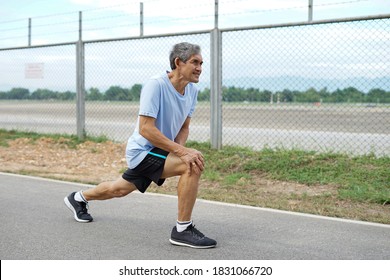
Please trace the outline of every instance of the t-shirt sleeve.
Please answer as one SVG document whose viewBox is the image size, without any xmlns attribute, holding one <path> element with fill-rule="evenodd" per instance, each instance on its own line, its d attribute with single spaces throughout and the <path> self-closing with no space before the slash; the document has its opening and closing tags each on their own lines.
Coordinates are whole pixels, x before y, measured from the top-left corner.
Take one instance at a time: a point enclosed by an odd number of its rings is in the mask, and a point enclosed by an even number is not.
<svg viewBox="0 0 390 280">
<path fill-rule="evenodd" d="M 157 118 L 158 112 L 159 112 L 160 96 L 160 86 L 157 80 L 153 79 L 147 82 L 144 86 L 141 91 L 140 102 L 140 106 L 139 115 Z"/>
</svg>

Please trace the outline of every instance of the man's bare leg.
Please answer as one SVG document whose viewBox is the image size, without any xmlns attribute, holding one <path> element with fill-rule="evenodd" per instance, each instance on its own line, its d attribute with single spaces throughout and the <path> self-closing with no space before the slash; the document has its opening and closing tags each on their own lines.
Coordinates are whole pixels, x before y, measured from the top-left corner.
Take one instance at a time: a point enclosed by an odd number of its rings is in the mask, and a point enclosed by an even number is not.
<svg viewBox="0 0 390 280">
<path fill-rule="evenodd" d="M 191 219 L 193 209 L 197 197 L 199 181 L 201 174 L 201 170 L 189 170 L 186 164 L 178 157 L 170 153 L 167 158 L 162 176 L 163 178 L 167 178 L 176 176 L 180 176 L 177 189 L 178 197 L 178 221 L 190 221 Z"/>
<path fill-rule="evenodd" d="M 178 192 L 178 214 L 177 225 L 172 229 L 171 236 L 169 240 L 173 245 L 184 246 L 195 248 L 212 248 L 216 246 L 217 242 L 212 239 L 207 237 L 192 225 L 192 212 L 196 201 L 199 185 L 199 181 L 201 174 L 201 170 L 195 166 L 194 166 L 189 170 L 188 166 L 177 157 L 169 154 L 165 165 L 163 174 L 166 178 L 174 176 L 180 176 L 177 192 Z"/>
<path fill-rule="evenodd" d="M 137 189 L 134 184 L 127 181 L 122 178 L 119 178 L 115 181 L 111 181 L 103 182 L 96 186 L 95 188 L 91 188 L 87 190 L 83 191 L 83 196 L 87 201 L 94 200 L 105 200 L 125 196 Z"/>
<path fill-rule="evenodd" d="M 192 174 L 188 174 L 187 172 L 180 176 L 177 189 L 178 199 L 178 221 L 190 221 L 192 216 L 192 212 L 195 204 L 198 192 L 199 180 L 200 176 L 192 172 Z"/>
<path fill-rule="evenodd" d="M 87 190 L 78 192 L 74 192 L 63 199 L 66 205 L 73 213 L 76 221 L 85 223 L 90 222 L 93 220 L 92 216 L 88 213 L 87 208 L 88 201 L 93 200 L 102 200 L 109 199 L 117 197 L 122 197 L 137 189 L 133 184 L 128 182 L 122 178 L 120 178 L 115 181 L 101 183 L 94 188 L 87 189 Z"/>
</svg>

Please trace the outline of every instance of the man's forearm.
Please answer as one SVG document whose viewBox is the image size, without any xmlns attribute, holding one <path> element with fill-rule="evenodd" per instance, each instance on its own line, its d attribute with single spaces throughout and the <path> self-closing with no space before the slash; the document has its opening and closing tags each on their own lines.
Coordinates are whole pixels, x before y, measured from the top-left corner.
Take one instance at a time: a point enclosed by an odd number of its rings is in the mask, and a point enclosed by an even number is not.
<svg viewBox="0 0 390 280">
<path fill-rule="evenodd" d="M 145 129 L 140 131 L 140 134 L 150 142 L 156 147 L 160 148 L 168 152 L 176 154 L 179 156 L 181 156 L 183 152 L 181 151 L 183 147 L 184 146 L 180 144 L 175 141 L 172 141 L 169 139 L 159 131 L 156 127 L 152 126 L 148 126 L 147 129 L 145 126 Z"/>
<path fill-rule="evenodd" d="M 188 138 L 189 133 L 189 129 L 185 128 L 182 128 L 175 139 L 175 142 L 183 146 L 185 146 L 185 144 Z"/>
</svg>

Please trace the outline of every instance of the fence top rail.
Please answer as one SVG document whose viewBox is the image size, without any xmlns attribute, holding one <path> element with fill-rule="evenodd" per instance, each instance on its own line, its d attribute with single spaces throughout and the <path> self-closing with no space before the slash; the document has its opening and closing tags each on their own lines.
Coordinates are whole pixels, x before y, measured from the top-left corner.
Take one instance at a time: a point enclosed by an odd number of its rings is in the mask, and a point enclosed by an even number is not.
<svg viewBox="0 0 390 280">
<path fill-rule="evenodd" d="M 369 16 L 359 17 L 354 17 L 333 19 L 296 22 L 276 24 L 264 25 L 248 26 L 232 28 L 228 28 L 218 29 L 222 32 L 241 31 L 247 30 L 262 29 L 278 28 L 298 26 L 304 26 L 324 24 L 338 23 L 360 21 L 369 20 L 388 19 L 390 18 L 390 14 L 384 14 L 380 15 Z M 163 37 L 184 36 L 191 35 L 206 34 L 210 32 L 216 28 L 211 29 L 188 32 L 171 33 L 136 36 L 117 38 L 113 38 L 94 40 L 87 40 L 81 41 L 84 43 L 96 43 L 114 41 L 134 40 L 145 39 L 149 39 Z M 41 48 L 59 46 L 71 45 L 75 45 L 78 41 L 74 41 L 70 42 L 58 43 L 39 45 L 24 46 L 4 48 L 0 48 L 0 51 L 15 50 L 35 48 Z"/>
<path fill-rule="evenodd" d="M 73 42 L 56 43 L 50 44 L 37 45 L 25 46 L 14 47 L 4 48 L 0 48 L 0 51 L 15 50 L 27 49 L 38 48 L 42 48 L 58 46 L 75 45 L 76 43 L 75 41 Z"/>
<path fill-rule="evenodd" d="M 335 19 L 317 20 L 309 21 L 296 22 L 276 24 L 266 25 L 248 26 L 232 28 L 220 29 L 222 32 L 237 31 L 249 30 L 258 29 L 263 29 L 278 28 L 298 26 L 313 25 L 325 24 L 338 23 L 351 22 L 358 21 L 371 20 L 388 19 L 390 18 L 390 14 L 384 14 L 380 15 L 359 17 L 339 18 Z"/>
<path fill-rule="evenodd" d="M 131 40 L 150 39 L 162 37 L 186 36 L 191 35 L 207 34 L 210 33 L 210 30 L 198 30 L 200 31 L 183 32 L 173 33 L 155 34 L 151 35 L 135 36 L 130 37 L 114 38 L 105 39 L 91 40 L 85 40 L 82 42 L 87 43 L 98 43 L 105 42 L 118 41 Z"/>
<path fill-rule="evenodd" d="M 116 38 L 103 39 L 93 40 L 83 40 L 82 42 L 86 44 L 91 43 L 97 43 L 117 41 L 133 40 L 146 39 L 165 37 L 182 36 L 202 34 L 206 34 L 210 33 L 210 30 L 200 30 L 198 31 L 186 32 L 176 33 L 156 34 L 152 35 L 136 36 Z M 27 49 L 34 48 L 41 48 L 58 46 L 71 45 L 77 45 L 75 44 L 79 41 L 74 41 L 70 42 L 58 43 L 39 45 L 24 46 L 4 48 L 0 48 L 0 51 L 13 50 Z"/>
</svg>

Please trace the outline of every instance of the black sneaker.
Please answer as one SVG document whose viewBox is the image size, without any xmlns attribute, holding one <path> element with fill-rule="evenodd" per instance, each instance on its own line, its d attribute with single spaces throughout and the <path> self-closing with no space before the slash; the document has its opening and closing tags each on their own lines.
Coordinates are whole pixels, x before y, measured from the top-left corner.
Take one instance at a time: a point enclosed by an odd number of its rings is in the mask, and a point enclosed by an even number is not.
<svg viewBox="0 0 390 280">
<path fill-rule="evenodd" d="M 75 193 L 75 191 L 68 196 L 64 198 L 64 201 L 67 207 L 74 213 L 74 217 L 76 221 L 85 223 L 90 222 L 94 219 L 92 217 L 87 211 L 87 203 L 83 202 L 79 202 L 74 199 Z"/>
<path fill-rule="evenodd" d="M 191 224 L 187 228 L 187 229 L 182 232 L 178 232 L 175 225 L 172 230 L 171 234 L 171 238 L 169 239 L 170 243 L 174 245 L 185 246 L 193 248 L 211 248 L 215 247 L 217 243 L 216 241 L 205 236 L 205 235 L 195 228 L 195 226 Z"/>
</svg>

